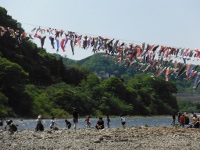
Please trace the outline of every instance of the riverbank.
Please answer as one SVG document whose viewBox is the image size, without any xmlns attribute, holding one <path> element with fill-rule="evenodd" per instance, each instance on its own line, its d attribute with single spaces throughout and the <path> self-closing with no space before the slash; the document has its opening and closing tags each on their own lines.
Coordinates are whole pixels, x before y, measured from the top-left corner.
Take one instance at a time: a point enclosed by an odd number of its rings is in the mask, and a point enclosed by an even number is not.
<svg viewBox="0 0 200 150">
<path fill-rule="evenodd" d="M 61 129 L 56 131 L 52 130 L 46 130 L 43 132 L 37 132 L 30 130 L 26 130 L 18 131 L 13 134 L 10 134 L 6 131 L 0 131 L 0 144 L 2 150 L 13 149 L 41 149 L 64 150 L 69 149 L 93 150 L 104 150 L 137 149 L 142 149 L 140 150 L 149 149 L 168 149 L 172 150 L 183 149 L 200 149 L 200 129 L 189 129 L 177 127 L 147 127 L 141 126 L 139 127 L 133 127 L 125 129 L 116 129 L 108 128 L 101 130 L 97 130 L 93 128 L 85 129 L 71 130 Z"/>
</svg>

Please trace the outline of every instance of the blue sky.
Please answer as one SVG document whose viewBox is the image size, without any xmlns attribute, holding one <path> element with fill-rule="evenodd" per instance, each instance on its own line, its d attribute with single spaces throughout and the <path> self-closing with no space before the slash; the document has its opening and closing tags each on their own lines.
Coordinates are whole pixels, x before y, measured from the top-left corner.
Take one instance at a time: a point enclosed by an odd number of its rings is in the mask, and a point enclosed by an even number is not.
<svg viewBox="0 0 200 150">
<path fill-rule="evenodd" d="M 200 49 L 200 8 L 199 10 L 200 0 L 125 0 L 52 0 L 36 0 L 32 1 L 28 0 L 0 0 L 0 6 L 4 7 L 13 18 L 22 23 L 22 27 L 28 32 L 35 27 L 41 26 L 42 27 L 50 27 L 56 29 L 62 29 L 66 31 L 73 31 L 85 35 L 91 34 L 92 35 L 97 35 L 105 37 L 118 39 L 129 42 L 140 43 L 144 42 L 178 47 L 189 48 L 193 49 L 196 48 Z M 93 54 L 90 49 L 85 50 L 83 49 L 75 48 L 75 55 L 72 55 L 70 47 L 68 47 L 66 52 L 59 51 L 58 54 L 65 55 L 70 58 L 78 60 Z M 44 46 L 49 53 L 56 53 L 56 50 L 51 48 L 50 43 L 47 39 Z M 39 39 L 34 39 L 34 42 L 39 43 Z"/>
</svg>

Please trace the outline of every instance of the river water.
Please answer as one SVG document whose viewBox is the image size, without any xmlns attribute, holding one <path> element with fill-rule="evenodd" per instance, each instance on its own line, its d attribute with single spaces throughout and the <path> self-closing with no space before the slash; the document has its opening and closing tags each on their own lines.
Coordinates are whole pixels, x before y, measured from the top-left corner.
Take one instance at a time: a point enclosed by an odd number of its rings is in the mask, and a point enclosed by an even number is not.
<svg viewBox="0 0 200 150">
<path fill-rule="evenodd" d="M 172 117 L 170 116 L 165 116 L 163 117 L 126 117 L 126 127 L 130 127 L 143 126 L 147 125 L 150 126 L 171 126 L 172 121 Z M 19 119 L 12 119 L 14 123 L 18 125 L 18 129 L 21 130 L 34 130 L 36 125 L 36 119 L 23 119 L 25 120 Z M 110 118 L 111 122 L 110 123 L 110 128 L 121 128 L 121 125 L 120 118 Z M 77 129 L 81 129 L 86 128 L 86 125 L 85 118 L 79 118 L 77 126 Z M 66 129 L 65 119 L 55 119 L 55 123 L 56 122 L 58 127 L 61 128 Z M 42 119 L 42 123 L 43 123 L 45 129 L 49 129 L 50 123 L 51 123 L 51 119 Z M 98 120 L 98 118 L 90 118 L 91 126 L 91 127 L 95 127 L 96 124 Z M 103 118 L 105 127 L 107 126 L 107 122 L 106 118 Z M 73 122 L 72 118 L 67 120 L 72 123 L 72 125 L 71 130 L 73 127 Z M 176 120 L 176 125 L 178 122 L 176 118 Z M 0 127 L 1 130 L 4 127 Z M 4 124 L 5 126 L 5 122 L 4 120 Z"/>
</svg>

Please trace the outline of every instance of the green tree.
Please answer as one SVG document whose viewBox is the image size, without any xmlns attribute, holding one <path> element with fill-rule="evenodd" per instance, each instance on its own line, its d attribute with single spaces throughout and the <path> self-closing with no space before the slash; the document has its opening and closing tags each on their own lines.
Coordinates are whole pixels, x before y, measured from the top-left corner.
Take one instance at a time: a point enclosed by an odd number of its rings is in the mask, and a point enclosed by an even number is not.
<svg viewBox="0 0 200 150">
<path fill-rule="evenodd" d="M 193 111 L 196 110 L 195 103 L 188 99 L 179 99 L 177 100 L 178 104 L 180 113 L 181 112 Z"/>
<path fill-rule="evenodd" d="M 196 111 L 199 112 L 200 112 L 200 102 L 196 102 Z"/>
<path fill-rule="evenodd" d="M 86 78 L 87 79 L 83 79 L 80 84 L 80 86 L 81 86 L 88 90 L 91 90 L 96 86 L 100 84 L 100 82 L 99 78 L 95 75 L 90 73 Z"/>
<path fill-rule="evenodd" d="M 163 114 L 170 114 L 173 112 L 177 112 L 178 110 L 178 106 L 176 98 L 173 94 L 177 92 L 177 89 L 175 84 L 171 82 L 166 82 L 163 78 L 157 77 L 157 78 L 149 76 L 151 75 L 138 74 L 127 83 L 128 87 L 129 87 L 133 89 L 139 94 L 139 98 L 141 102 L 141 105 L 139 106 L 145 106 L 146 108 L 146 112 L 148 112 L 154 115 Z M 143 110 L 145 110 L 144 107 Z"/>
<path fill-rule="evenodd" d="M 109 92 L 113 94 L 121 99 L 124 99 L 126 94 L 126 88 L 121 78 L 115 77 L 111 77 L 111 78 L 104 80 L 103 84 L 102 82 L 104 89 L 104 91 Z"/>
<path fill-rule="evenodd" d="M 4 117 L 13 116 L 14 112 L 13 113 L 12 108 L 8 107 L 8 99 L 4 94 L 0 92 L 0 117 Z"/>
<path fill-rule="evenodd" d="M 124 114 L 131 114 L 131 113 L 133 110 L 133 106 L 130 104 L 125 103 L 125 102 L 118 98 L 113 95 L 113 94 L 106 92 L 103 97 L 102 96 L 101 102 L 99 106 L 99 108 L 104 114 L 108 113 L 109 114 L 115 115 L 119 115 L 123 113 Z"/>
<path fill-rule="evenodd" d="M 78 85 L 80 84 L 83 79 L 86 79 L 87 75 L 91 73 L 92 72 L 88 69 L 84 67 L 80 67 L 76 65 L 73 65 L 72 67 L 66 70 L 66 74 L 64 78 L 63 76 L 63 81 L 64 81 L 69 84 Z"/>
<path fill-rule="evenodd" d="M 9 60 L 0 57 L 0 88 L 1 90 L 5 95 L 8 99 L 8 107 L 12 107 L 16 114 L 27 114 L 31 113 L 31 109 L 32 105 L 31 99 L 29 97 L 25 92 L 24 94 L 24 86 L 28 80 L 28 75 L 22 68 L 22 67 L 15 63 L 9 61 Z"/>
</svg>

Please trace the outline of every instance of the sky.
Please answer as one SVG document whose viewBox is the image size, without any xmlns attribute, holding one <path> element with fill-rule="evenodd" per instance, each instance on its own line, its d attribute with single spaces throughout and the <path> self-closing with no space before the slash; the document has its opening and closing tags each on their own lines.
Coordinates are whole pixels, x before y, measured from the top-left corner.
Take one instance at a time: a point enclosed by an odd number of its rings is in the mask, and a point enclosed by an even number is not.
<svg viewBox="0 0 200 150">
<path fill-rule="evenodd" d="M 137 43 L 152 43 L 166 46 L 188 48 L 193 49 L 195 48 L 200 49 L 200 8 L 199 10 L 200 0 L 124 0 L 50 0 L 0 0 L 0 6 L 5 8 L 10 16 L 22 24 L 22 28 L 27 32 L 29 32 L 35 27 L 49 28 L 49 27 L 66 31 L 73 31 L 80 34 L 85 35 L 103 36 L 109 38 L 120 39 L 121 41 Z M 86 50 L 79 48 L 75 48 L 75 55 L 72 55 L 71 49 L 68 44 L 66 53 L 60 49 L 58 54 L 72 59 L 79 60 L 89 56 L 93 54 L 91 49 Z M 48 53 L 56 53 L 56 49 L 52 49 L 50 42 L 46 38 L 44 47 Z M 32 40 L 40 46 L 39 39 Z"/>
</svg>

